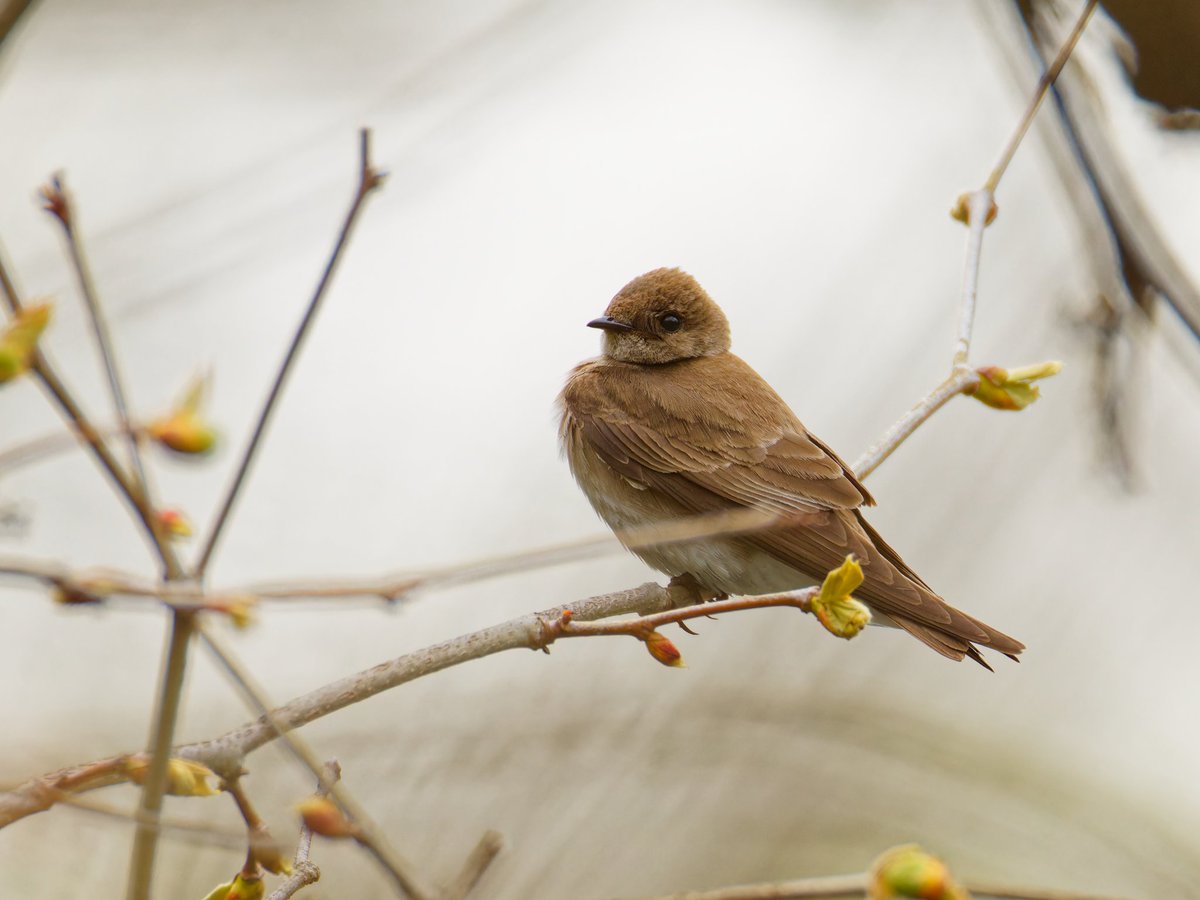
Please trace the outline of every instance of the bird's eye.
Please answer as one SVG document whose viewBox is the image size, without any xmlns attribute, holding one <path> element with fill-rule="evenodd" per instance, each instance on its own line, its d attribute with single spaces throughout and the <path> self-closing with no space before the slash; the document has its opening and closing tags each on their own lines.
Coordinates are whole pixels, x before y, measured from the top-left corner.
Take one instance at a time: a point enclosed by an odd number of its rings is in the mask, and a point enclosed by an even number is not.
<svg viewBox="0 0 1200 900">
<path fill-rule="evenodd" d="M 679 331 L 683 324 L 682 319 L 677 313 L 669 312 L 664 314 L 659 318 L 659 322 L 663 330 L 669 333 L 673 333 Z"/>
</svg>

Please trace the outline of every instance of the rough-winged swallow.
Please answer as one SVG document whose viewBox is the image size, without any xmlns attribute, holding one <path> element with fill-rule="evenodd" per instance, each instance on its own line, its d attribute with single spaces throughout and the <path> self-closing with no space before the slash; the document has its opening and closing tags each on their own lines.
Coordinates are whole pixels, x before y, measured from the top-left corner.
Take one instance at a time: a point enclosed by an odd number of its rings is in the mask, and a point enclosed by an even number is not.
<svg viewBox="0 0 1200 900">
<path fill-rule="evenodd" d="M 748 595 L 788 591 L 818 583 L 852 552 L 862 566 L 866 580 L 854 594 L 871 608 L 876 622 L 900 627 L 944 656 L 960 661 L 965 655 L 987 667 L 976 645 L 989 647 L 1015 659 L 1025 645 L 945 603 L 866 522 L 860 507 L 874 505 L 872 497 L 838 455 L 806 428 L 766 381 L 730 350 L 730 329 L 724 313 L 691 276 L 677 269 L 659 269 L 636 278 L 617 293 L 602 316 L 587 324 L 603 330 L 603 355 L 573 369 L 561 394 L 561 439 L 572 473 L 600 516 L 616 531 L 741 508 L 762 508 L 786 514 L 780 522 L 750 533 L 632 549 L 647 564 L 715 595 Z"/>
</svg>

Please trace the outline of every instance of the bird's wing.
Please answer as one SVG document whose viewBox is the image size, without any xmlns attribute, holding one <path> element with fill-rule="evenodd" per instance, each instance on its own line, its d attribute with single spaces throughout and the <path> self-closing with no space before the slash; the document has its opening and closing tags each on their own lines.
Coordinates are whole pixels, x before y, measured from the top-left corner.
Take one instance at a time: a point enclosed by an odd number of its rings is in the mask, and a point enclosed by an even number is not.
<svg viewBox="0 0 1200 900">
<path fill-rule="evenodd" d="M 585 402 L 572 402 L 571 390 L 564 392 L 565 410 L 589 444 L 606 464 L 628 481 L 670 498 L 689 513 L 701 514 L 747 505 L 796 515 L 796 519 L 740 537 L 818 582 L 852 552 L 863 567 L 867 579 L 856 594 L 933 648 L 951 658 L 978 657 L 970 642 L 989 645 L 1009 654 L 1019 652 L 1023 645 L 943 602 L 860 515 L 859 508 L 871 498 L 842 461 L 806 429 L 758 376 L 746 367 L 770 397 L 733 398 L 747 404 L 744 409 L 693 381 L 691 404 L 673 395 L 681 388 L 678 378 L 662 380 L 639 398 L 625 378 L 615 391 L 593 382 Z M 762 416 L 762 400 L 773 399 L 782 408 Z"/>
</svg>

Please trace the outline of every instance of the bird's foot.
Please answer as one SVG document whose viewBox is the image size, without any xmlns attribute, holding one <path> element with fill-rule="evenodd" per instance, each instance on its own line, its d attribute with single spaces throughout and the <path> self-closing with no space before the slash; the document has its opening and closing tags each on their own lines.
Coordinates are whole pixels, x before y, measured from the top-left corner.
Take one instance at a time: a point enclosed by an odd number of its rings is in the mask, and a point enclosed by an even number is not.
<svg viewBox="0 0 1200 900">
<path fill-rule="evenodd" d="M 672 590 L 672 608 L 680 608 L 718 600 L 727 599 L 728 594 L 704 587 L 690 572 L 671 577 L 668 588 Z"/>
</svg>

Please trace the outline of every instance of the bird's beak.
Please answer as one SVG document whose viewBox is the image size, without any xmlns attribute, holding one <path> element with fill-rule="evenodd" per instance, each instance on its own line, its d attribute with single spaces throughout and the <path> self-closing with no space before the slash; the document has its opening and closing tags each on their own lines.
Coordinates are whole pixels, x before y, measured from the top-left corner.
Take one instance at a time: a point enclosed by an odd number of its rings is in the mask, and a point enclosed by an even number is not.
<svg viewBox="0 0 1200 900">
<path fill-rule="evenodd" d="M 617 332 L 632 331 L 636 329 L 633 326 L 615 319 L 609 316 L 603 316 L 587 322 L 587 326 L 604 330 Z"/>
</svg>

